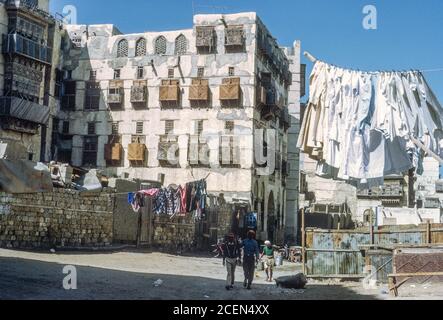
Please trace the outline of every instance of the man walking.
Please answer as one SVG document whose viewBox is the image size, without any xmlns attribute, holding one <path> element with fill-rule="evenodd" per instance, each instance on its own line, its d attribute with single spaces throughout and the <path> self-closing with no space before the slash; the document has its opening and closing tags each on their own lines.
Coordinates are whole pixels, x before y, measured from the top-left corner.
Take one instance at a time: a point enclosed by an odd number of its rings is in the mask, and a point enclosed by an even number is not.
<svg viewBox="0 0 443 320">
<path fill-rule="evenodd" d="M 273 269 L 275 261 L 274 258 L 274 248 L 269 240 L 268 240 L 266 241 L 265 242 L 265 246 L 262 253 L 261 257 L 262 259 L 265 255 L 265 269 L 267 277 L 267 282 L 272 282 L 273 276 Z"/>
<path fill-rule="evenodd" d="M 251 285 L 254 278 L 255 266 L 259 259 L 259 247 L 257 242 L 255 239 L 255 232 L 251 230 L 248 232 L 247 237 L 243 242 L 243 249 L 244 253 L 243 262 L 243 267 L 245 279 L 244 280 L 244 286 L 249 290 L 251 289 Z"/>
<path fill-rule="evenodd" d="M 230 233 L 227 239 L 223 245 L 223 257 L 227 270 L 227 277 L 226 290 L 234 289 L 233 288 L 235 280 L 235 272 L 237 263 L 240 264 L 241 260 L 241 250 L 240 246 L 233 233 Z"/>
</svg>

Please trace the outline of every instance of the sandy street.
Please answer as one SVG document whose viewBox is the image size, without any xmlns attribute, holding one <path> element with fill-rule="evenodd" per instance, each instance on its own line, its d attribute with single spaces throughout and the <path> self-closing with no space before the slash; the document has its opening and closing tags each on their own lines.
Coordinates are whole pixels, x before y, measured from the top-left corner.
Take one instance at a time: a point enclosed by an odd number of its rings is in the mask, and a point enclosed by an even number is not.
<svg viewBox="0 0 443 320">
<path fill-rule="evenodd" d="M 312 299 L 386 299 L 390 298 L 380 290 L 363 290 L 358 282 L 350 283 L 310 281 L 305 290 L 293 290 L 277 288 L 275 284 L 266 283 L 264 272 L 259 272 L 252 290 L 247 292 L 242 286 L 243 277 L 241 267 L 236 270 L 236 289 L 227 292 L 224 287 L 225 271 L 220 259 L 205 257 L 196 257 L 176 256 L 145 251 L 126 250 L 117 252 L 66 252 L 53 254 L 45 252 L 26 252 L 0 249 L 0 299 L 125 299 L 137 300 L 150 299 L 164 300 L 168 299 L 201 300 L 236 300 L 247 299 L 262 300 L 285 299 L 301 300 Z M 66 264 L 76 266 L 78 279 L 77 290 L 64 290 L 63 285 L 63 268 Z M 285 265 L 276 269 L 275 277 L 294 274 L 300 271 L 300 265 L 286 263 Z M 161 285 L 155 287 L 154 283 L 161 278 Z"/>
</svg>

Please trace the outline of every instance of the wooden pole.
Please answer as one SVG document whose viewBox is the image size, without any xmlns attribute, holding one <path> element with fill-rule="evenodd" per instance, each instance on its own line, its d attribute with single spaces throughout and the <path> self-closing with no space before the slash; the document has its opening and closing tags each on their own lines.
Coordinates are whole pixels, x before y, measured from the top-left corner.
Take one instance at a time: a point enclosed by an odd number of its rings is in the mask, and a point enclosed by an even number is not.
<svg viewBox="0 0 443 320">
<path fill-rule="evenodd" d="M 429 221 L 428 220 L 426 227 L 426 242 L 427 244 L 431 244 L 432 243 L 431 234 L 431 225 Z"/>
<path fill-rule="evenodd" d="M 306 239 L 305 226 L 305 210 L 303 207 L 301 210 L 301 222 L 302 240 L 302 260 L 303 274 L 306 274 L 306 256 L 305 243 Z"/>
</svg>

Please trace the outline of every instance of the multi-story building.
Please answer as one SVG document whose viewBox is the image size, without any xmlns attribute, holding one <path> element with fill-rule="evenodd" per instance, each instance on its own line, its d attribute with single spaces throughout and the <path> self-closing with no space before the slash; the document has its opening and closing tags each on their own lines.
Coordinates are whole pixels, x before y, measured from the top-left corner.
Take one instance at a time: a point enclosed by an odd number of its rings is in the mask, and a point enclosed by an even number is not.
<svg viewBox="0 0 443 320">
<path fill-rule="evenodd" d="M 7 143 L 20 145 L 22 152 L 22 158 L 38 161 L 49 161 L 49 152 L 51 145 L 51 116 L 56 112 L 54 95 L 55 73 L 52 65 L 58 62 L 60 37 L 59 24 L 49 13 L 49 0 L 1 0 L 0 5 L 0 26 L 2 55 L 0 57 L 0 140 Z"/>
<path fill-rule="evenodd" d="M 257 211 L 259 238 L 294 240 L 297 227 L 298 169 L 295 142 L 297 134 L 300 94 L 303 77 L 300 65 L 300 43 L 296 41 L 293 48 L 281 48 L 255 13 L 195 15 L 193 29 L 133 34 L 122 34 L 114 25 L 66 25 L 62 45 L 62 61 L 57 72 L 56 86 L 61 87 L 60 110 L 54 124 L 52 158 L 79 166 L 99 168 L 109 176 L 147 180 L 157 180 L 161 176 L 165 185 L 180 184 L 206 178 L 208 193 L 222 195 L 227 201 L 238 204 L 238 209 Z"/>
</svg>

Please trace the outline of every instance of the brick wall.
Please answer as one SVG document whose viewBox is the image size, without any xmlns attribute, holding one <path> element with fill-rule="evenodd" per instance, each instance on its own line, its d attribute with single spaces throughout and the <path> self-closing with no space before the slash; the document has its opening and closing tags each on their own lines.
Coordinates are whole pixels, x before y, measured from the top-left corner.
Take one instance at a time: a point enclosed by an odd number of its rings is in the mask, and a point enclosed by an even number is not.
<svg viewBox="0 0 443 320">
<path fill-rule="evenodd" d="M 73 190 L 55 189 L 53 193 L 33 194 L 10 194 L 0 193 L 0 247 L 28 248 L 49 247 L 54 241 L 56 246 L 65 247 L 90 246 L 105 246 L 112 243 L 113 210 L 114 201 L 110 193 L 97 193 L 86 195 Z"/>
</svg>

